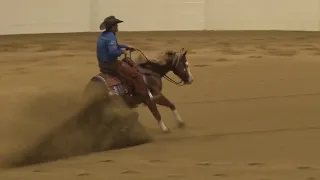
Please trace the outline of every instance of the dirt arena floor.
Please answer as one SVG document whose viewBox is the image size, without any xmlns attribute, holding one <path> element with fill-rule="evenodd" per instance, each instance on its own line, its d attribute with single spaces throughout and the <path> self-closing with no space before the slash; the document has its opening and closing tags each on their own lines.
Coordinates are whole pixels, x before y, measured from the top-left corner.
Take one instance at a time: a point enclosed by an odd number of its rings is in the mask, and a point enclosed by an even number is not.
<svg viewBox="0 0 320 180">
<path fill-rule="evenodd" d="M 120 43 L 134 45 L 151 55 L 165 49 L 179 50 L 182 46 L 189 49 L 188 57 L 195 80 L 192 85 L 181 87 L 165 82 L 164 92 L 176 105 L 187 125 L 186 129 L 177 129 L 172 113 L 167 108 L 160 108 L 164 120 L 172 130 L 172 134 L 162 134 L 151 114 L 145 107 L 139 107 L 140 120 L 154 138 L 155 142 L 124 149 L 97 153 L 25 167 L 0 170 L 0 180 L 57 180 L 71 180 L 75 179 L 92 180 L 112 179 L 121 180 L 129 179 L 136 180 L 188 179 L 201 180 L 219 179 L 238 180 L 315 180 L 320 178 L 319 140 L 320 136 L 320 84 L 320 34 L 308 32 L 215 32 L 119 33 Z M 0 49 L 1 53 L 0 64 L 0 106 L 0 159 L 5 157 L 8 153 L 21 149 L 59 124 L 73 111 L 76 102 L 88 80 L 97 72 L 97 63 L 95 57 L 95 42 L 98 34 L 75 34 L 55 35 L 4 36 L 0 37 Z"/>
</svg>

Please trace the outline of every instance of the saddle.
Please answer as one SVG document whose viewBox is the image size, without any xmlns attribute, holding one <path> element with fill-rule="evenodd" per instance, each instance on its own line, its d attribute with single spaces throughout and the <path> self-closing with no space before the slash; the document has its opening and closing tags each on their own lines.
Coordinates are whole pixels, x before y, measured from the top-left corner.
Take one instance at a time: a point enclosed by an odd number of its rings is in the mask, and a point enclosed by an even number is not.
<svg viewBox="0 0 320 180">
<path fill-rule="evenodd" d="M 100 73 L 96 76 L 99 78 L 103 81 L 104 81 L 108 88 L 110 93 L 108 94 L 113 95 L 122 95 L 130 93 L 132 86 L 118 75 L 115 73 Z"/>
<path fill-rule="evenodd" d="M 127 94 L 131 95 L 135 95 L 136 93 L 133 85 L 125 78 L 118 74 L 116 70 L 118 68 L 103 68 L 103 69 L 102 73 L 98 74 L 97 76 L 106 83 L 107 86 L 109 90 L 112 94 L 121 95 Z M 153 72 L 140 66 L 136 64 L 131 60 L 127 58 L 124 62 L 128 65 L 132 67 L 134 66 L 138 69 L 136 73 L 138 73 L 142 75 L 146 84 L 147 84 L 147 80 L 146 80 L 145 76 L 149 75 L 154 74 Z M 130 75 L 129 71 L 126 72 Z M 134 75 L 134 72 L 130 72 L 133 73 Z"/>
</svg>

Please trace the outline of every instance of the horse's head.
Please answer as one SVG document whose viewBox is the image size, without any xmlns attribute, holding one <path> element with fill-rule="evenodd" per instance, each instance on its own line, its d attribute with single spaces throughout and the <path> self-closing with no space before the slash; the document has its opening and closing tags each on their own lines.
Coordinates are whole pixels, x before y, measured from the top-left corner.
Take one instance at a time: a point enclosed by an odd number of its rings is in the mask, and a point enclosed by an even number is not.
<svg viewBox="0 0 320 180">
<path fill-rule="evenodd" d="M 186 84 L 191 84 L 193 81 L 193 77 L 189 68 L 189 66 L 187 58 L 187 49 L 186 51 L 183 47 L 180 52 L 176 52 L 170 51 L 167 52 L 169 60 L 168 62 L 172 64 L 171 69 L 172 72 L 176 75 Z"/>
<path fill-rule="evenodd" d="M 149 59 L 142 53 L 134 60 L 143 68 L 148 69 L 156 73 L 161 77 L 165 76 L 170 79 L 169 81 L 171 81 L 176 84 L 181 84 L 174 81 L 170 78 L 165 75 L 170 71 L 171 71 L 180 78 L 182 83 L 187 84 L 191 84 L 193 81 L 193 77 L 190 71 L 189 66 L 186 55 L 187 55 L 187 52 L 183 47 L 180 52 L 177 52 L 170 50 L 163 52 L 159 53 L 157 57 Z M 147 62 L 143 61 L 142 59 L 147 60 Z"/>
</svg>

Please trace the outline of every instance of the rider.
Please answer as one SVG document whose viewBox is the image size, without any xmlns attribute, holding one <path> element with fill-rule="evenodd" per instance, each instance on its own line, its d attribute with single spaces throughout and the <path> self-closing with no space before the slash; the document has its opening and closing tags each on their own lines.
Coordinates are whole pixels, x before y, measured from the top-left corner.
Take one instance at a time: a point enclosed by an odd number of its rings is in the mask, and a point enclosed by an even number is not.
<svg viewBox="0 0 320 180">
<path fill-rule="evenodd" d="M 118 24 L 124 22 L 112 16 L 108 16 L 100 25 L 100 30 L 104 30 L 99 37 L 97 41 L 97 57 L 99 62 L 100 72 L 103 73 L 114 73 L 119 75 L 130 82 L 138 93 L 143 96 L 143 99 L 147 101 L 147 106 L 151 101 L 147 87 L 144 81 L 142 76 L 131 59 L 126 57 L 122 60 L 118 59 L 121 55 L 126 53 L 127 50 L 133 51 L 134 49 L 133 47 L 126 45 L 119 45 L 117 40 L 116 33 L 118 30 Z"/>
</svg>

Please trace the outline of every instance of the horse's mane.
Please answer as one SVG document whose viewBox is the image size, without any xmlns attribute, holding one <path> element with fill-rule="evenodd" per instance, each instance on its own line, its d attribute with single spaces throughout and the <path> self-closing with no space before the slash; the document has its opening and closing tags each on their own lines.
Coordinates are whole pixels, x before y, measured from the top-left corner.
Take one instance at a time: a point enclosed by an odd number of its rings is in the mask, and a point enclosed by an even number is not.
<svg viewBox="0 0 320 180">
<path fill-rule="evenodd" d="M 172 59 L 171 58 L 175 53 L 174 51 L 170 50 L 166 50 L 154 55 L 155 56 L 147 56 L 147 55 L 145 56 L 149 59 L 148 60 L 156 64 L 163 65 L 167 64 L 168 61 Z M 138 57 L 134 58 L 133 60 L 139 64 L 142 64 L 147 62 L 146 58 L 143 55 L 139 54 Z"/>
</svg>

